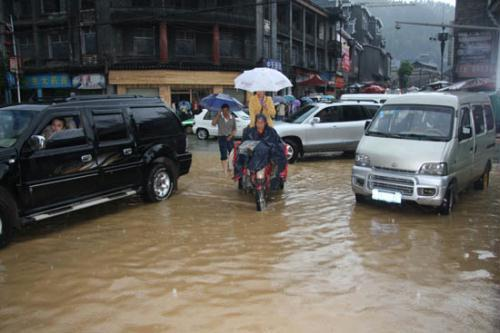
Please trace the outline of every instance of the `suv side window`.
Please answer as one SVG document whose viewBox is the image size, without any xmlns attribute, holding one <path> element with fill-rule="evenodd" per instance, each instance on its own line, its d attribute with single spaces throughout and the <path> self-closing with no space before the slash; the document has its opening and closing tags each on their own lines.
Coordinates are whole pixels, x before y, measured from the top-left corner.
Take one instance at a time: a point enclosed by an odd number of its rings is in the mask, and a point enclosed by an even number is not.
<svg viewBox="0 0 500 333">
<path fill-rule="evenodd" d="M 87 138 L 79 115 L 75 114 L 59 114 L 52 117 L 46 124 L 38 135 L 42 136 L 47 140 L 46 149 L 58 148 L 82 145 L 87 144 Z"/>
<path fill-rule="evenodd" d="M 96 133 L 97 138 L 99 142 L 110 141 L 114 141 L 128 139 L 129 137 L 126 123 L 122 113 L 113 113 L 97 113 L 93 115 Z"/>
<path fill-rule="evenodd" d="M 182 129 L 179 124 L 178 120 L 173 111 L 170 110 L 165 107 L 142 107 L 140 108 L 131 108 L 133 117 L 136 124 L 138 133 L 141 138 L 152 138 L 172 135 L 176 135 L 183 130 Z"/>
<path fill-rule="evenodd" d="M 323 109 L 315 115 L 320 118 L 320 123 L 327 123 L 338 122 L 340 117 L 339 118 L 339 114 L 341 110 L 339 107 L 328 107 Z"/>
<path fill-rule="evenodd" d="M 492 109 L 490 105 L 484 105 L 484 110 L 486 121 L 486 126 L 488 132 L 494 128 L 494 119 Z"/>
<path fill-rule="evenodd" d="M 473 113 L 473 117 L 475 129 L 477 135 L 484 133 L 486 129 L 485 127 L 485 123 L 484 119 L 483 110 L 482 106 L 478 105 L 474 105 L 472 113 Z"/>
<path fill-rule="evenodd" d="M 355 121 L 364 120 L 368 118 L 364 115 L 364 111 L 362 107 L 358 105 L 352 105 L 350 106 L 342 106 L 342 114 L 341 121 L 346 121 L 346 122 L 351 121 Z"/>
</svg>

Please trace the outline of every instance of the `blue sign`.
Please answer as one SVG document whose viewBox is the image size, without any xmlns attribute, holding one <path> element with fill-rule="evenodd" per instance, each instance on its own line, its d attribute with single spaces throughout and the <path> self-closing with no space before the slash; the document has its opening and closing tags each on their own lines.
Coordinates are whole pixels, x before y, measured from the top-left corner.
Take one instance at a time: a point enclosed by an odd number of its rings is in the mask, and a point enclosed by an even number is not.
<svg viewBox="0 0 500 333">
<path fill-rule="evenodd" d="M 266 59 L 265 62 L 265 66 L 269 68 L 276 69 L 274 70 L 282 71 L 282 64 L 280 60 L 274 59 Z"/>
<path fill-rule="evenodd" d="M 25 75 L 22 84 L 23 88 L 29 89 L 56 88 L 72 88 L 72 81 L 69 75 L 64 73 L 51 73 L 49 74 L 43 74 Z"/>
<path fill-rule="evenodd" d="M 8 71 L 6 77 L 7 85 L 10 89 L 11 87 L 11 89 L 16 87 L 16 79 L 13 73 L 9 72 Z"/>
</svg>

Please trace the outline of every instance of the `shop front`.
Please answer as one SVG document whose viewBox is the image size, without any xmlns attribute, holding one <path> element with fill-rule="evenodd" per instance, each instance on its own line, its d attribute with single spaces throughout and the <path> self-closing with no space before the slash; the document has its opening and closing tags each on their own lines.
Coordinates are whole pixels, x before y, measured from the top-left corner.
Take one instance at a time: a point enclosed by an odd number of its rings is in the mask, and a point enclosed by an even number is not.
<svg viewBox="0 0 500 333">
<path fill-rule="evenodd" d="M 169 105 L 178 109 L 188 103 L 190 108 L 196 112 L 199 108 L 199 103 L 202 98 L 212 93 L 226 93 L 238 99 L 244 103 L 246 99 L 246 93 L 234 89 L 234 79 L 240 74 L 236 72 L 210 71 L 155 70 L 111 70 L 109 73 L 109 84 L 115 86 L 117 94 L 126 94 L 146 96 L 160 96 Z"/>
<path fill-rule="evenodd" d="M 72 87 L 72 81 L 70 75 L 66 73 L 45 73 L 43 74 L 29 74 L 24 76 L 22 80 L 22 90 L 23 100 L 29 100 L 59 98 L 69 97 Z"/>
</svg>

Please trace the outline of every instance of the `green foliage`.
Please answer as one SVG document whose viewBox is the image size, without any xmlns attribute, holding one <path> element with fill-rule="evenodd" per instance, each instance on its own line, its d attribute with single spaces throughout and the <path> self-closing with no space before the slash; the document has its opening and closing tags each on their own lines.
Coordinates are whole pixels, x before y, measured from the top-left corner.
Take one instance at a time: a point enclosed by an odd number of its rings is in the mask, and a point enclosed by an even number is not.
<svg viewBox="0 0 500 333">
<path fill-rule="evenodd" d="M 402 61 L 398 70 L 398 75 L 400 83 L 400 87 L 404 89 L 405 88 L 407 88 L 408 84 L 408 80 L 413 71 L 413 67 L 410 61 L 406 60 Z"/>
</svg>

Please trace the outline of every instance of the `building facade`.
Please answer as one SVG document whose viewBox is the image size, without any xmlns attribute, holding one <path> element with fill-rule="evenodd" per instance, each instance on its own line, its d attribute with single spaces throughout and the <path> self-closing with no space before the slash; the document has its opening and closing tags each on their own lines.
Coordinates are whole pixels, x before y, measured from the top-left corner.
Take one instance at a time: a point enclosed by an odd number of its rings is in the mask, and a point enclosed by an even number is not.
<svg viewBox="0 0 500 333">
<path fill-rule="evenodd" d="M 258 0 L 251 2 L 243 0 L 192 0 L 186 1 L 154 0 L 5 0 L 3 9 L 4 21 L 12 14 L 15 23 L 17 44 L 22 65 L 22 86 L 24 100 L 37 96 L 41 98 L 91 93 L 139 94 L 149 96 L 161 96 L 168 104 L 186 100 L 196 103 L 204 96 L 214 92 L 226 92 L 244 101 L 246 95 L 233 89 L 233 80 L 241 71 L 258 66 L 267 66 L 280 69 L 295 82 L 297 87 L 313 75 L 321 75 L 329 85 L 334 77 L 341 51 L 337 36 L 336 23 L 328 11 L 307 0 L 296 0 L 273 2 Z"/>
<path fill-rule="evenodd" d="M 472 78 L 488 78 L 494 80 L 497 67 L 497 63 L 499 48 L 499 31 L 476 30 L 454 29 L 454 49 L 453 76 L 455 81 L 459 81 Z M 498 0 L 457 0 L 456 4 L 455 23 L 459 25 L 471 25 L 491 27 L 498 27 L 500 23 L 500 7 Z"/>
</svg>

